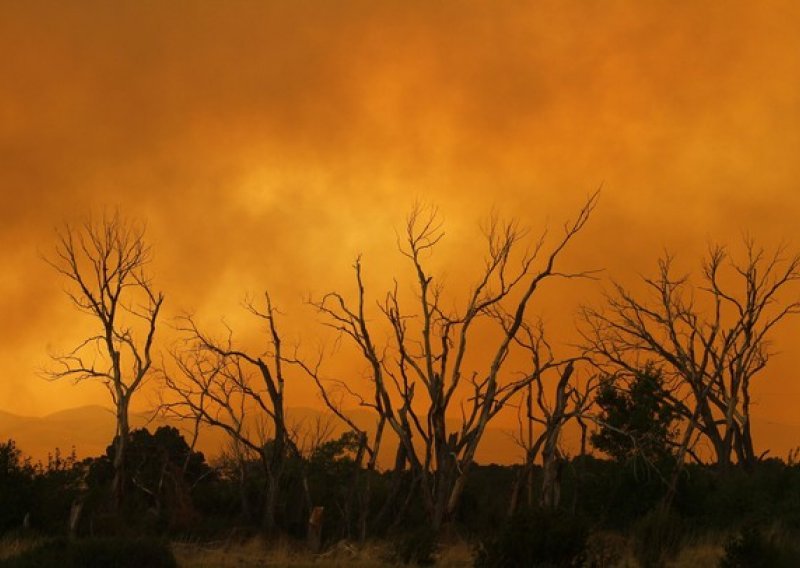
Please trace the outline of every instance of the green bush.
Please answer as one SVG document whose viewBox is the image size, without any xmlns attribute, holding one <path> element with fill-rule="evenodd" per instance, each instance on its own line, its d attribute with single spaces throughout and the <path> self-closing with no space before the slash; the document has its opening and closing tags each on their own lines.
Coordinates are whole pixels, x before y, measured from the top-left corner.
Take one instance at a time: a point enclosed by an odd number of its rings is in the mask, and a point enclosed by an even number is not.
<svg viewBox="0 0 800 568">
<path fill-rule="evenodd" d="M 37 568 L 54 566 L 60 568 L 177 568 L 177 564 L 167 542 L 154 539 L 94 538 L 74 541 L 63 539 L 55 539 L 46 541 L 39 546 L 29 549 L 17 556 L 0 562 L 0 568 Z"/>
<path fill-rule="evenodd" d="M 587 524 L 580 518 L 561 512 L 552 512 L 535 510 L 518 514 L 505 525 L 498 535 L 479 546 L 475 560 L 475 568 L 497 568 L 515 566 L 538 567 L 563 567 L 580 565 L 585 555 L 588 532 Z"/>
</svg>

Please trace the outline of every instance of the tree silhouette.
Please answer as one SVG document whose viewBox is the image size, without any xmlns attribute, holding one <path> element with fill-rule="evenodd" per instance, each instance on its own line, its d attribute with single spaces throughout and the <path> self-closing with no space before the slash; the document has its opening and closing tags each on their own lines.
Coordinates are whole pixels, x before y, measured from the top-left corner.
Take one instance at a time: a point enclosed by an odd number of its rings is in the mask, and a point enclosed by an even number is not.
<svg viewBox="0 0 800 568">
<path fill-rule="evenodd" d="M 573 375 L 580 358 L 557 359 L 545 335 L 544 326 L 541 321 L 535 326 L 524 324 L 516 341 L 530 359 L 531 378 L 519 403 L 519 434 L 515 439 L 525 453 L 524 462 L 513 487 L 508 514 L 513 515 L 518 509 L 520 494 L 524 486 L 527 507 L 531 508 L 534 504 L 534 468 L 537 458 L 541 455 L 543 472 L 538 504 L 546 509 L 554 509 L 558 507 L 560 496 L 560 475 L 564 457 L 559 444 L 564 427 L 573 419 L 579 420 L 592 404 L 591 394 L 597 386 L 593 377 L 579 385 Z M 581 454 L 586 449 L 582 443 Z"/>
<path fill-rule="evenodd" d="M 173 353 L 174 371 L 163 371 L 164 383 L 170 395 L 162 401 L 161 408 L 166 415 L 193 422 L 197 427 L 204 424 L 220 429 L 227 434 L 242 464 L 254 455 L 259 459 L 267 479 L 263 518 L 264 530 L 271 535 L 279 528 L 277 511 L 288 458 L 300 454 L 288 424 L 285 409 L 285 390 L 284 359 L 281 353 L 281 341 L 275 318 L 276 313 L 269 295 L 265 293 L 265 309 L 259 309 L 250 301 L 245 305 L 251 314 L 266 323 L 266 351 L 254 352 L 234 344 L 230 328 L 226 339 L 218 339 L 200 329 L 191 315 L 183 317 L 180 324 L 189 344 L 188 348 Z"/>
<path fill-rule="evenodd" d="M 367 310 L 367 300 L 360 258 L 355 263 L 356 297 L 351 303 L 340 292 L 330 292 L 314 303 L 326 322 L 356 347 L 368 365 L 372 392 L 368 397 L 360 397 L 340 381 L 366 407 L 372 408 L 397 436 L 415 478 L 434 531 L 455 514 L 479 443 L 489 423 L 509 401 L 536 379 L 536 368 L 515 376 L 505 370 L 510 353 L 519 347 L 517 339 L 524 326 L 529 304 L 542 283 L 550 279 L 588 276 L 587 272 L 565 273 L 555 268 L 557 259 L 586 223 L 597 201 L 597 193 L 588 199 L 574 221 L 565 225 L 563 234 L 547 252 L 544 234 L 531 249 L 522 250 L 525 233 L 515 222 L 504 223 L 492 218 L 485 228 L 487 251 L 481 271 L 460 310 L 448 308 L 443 288 L 426 267 L 427 259 L 444 235 L 437 210 L 416 207 L 408 217 L 399 251 L 409 262 L 414 273 L 415 305 L 405 305 L 396 284 L 379 305 L 383 320 L 390 330 L 390 340 L 383 346 L 374 339 L 380 335 Z M 490 355 L 487 365 L 473 371 L 468 369 L 481 322 L 487 322 L 495 333 Z M 460 405 L 461 425 L 453 430 L 447 425 L 447 419 Z"/>
<path fill-rule="evenodd" d="M 620 462 L 627 462 L 640 458 L 651 464 L 657 464 L 674 456 L 677 435 L 676 414 L 672 407 L 662 374 L 658 368 L 652 365 L 648 365 L 640 371 L 626 377 L 606 378 L 599 387 L 595 400 L 600 412 L 597 418 L 599 429 L 591 434 L 592 445 Z"/>
<path fill-rule="evenodd" d="M 155 290 L 145 270 L 151 259 L 151 250 L 145 241 L 143 227 L 121 218 L 116 212 L 96 220 L 89 219 L 77 226 L 67 225 L 60 231 L 54 257 L 45 260 L 68 281 L 67 295 L 78 310 L 94 318 L 97 331 L 80 342 L 69 352 L 52 356 L 53 366 L 47 373 L 51 379 L 72 379 L 78 382 L 88 380 L 99 381 L 107 387 L 115 407 L 116 423 L 113 493 L 116 507 L 122 506 L 126 482 L 125 457 L 129 435 L 129 408 L 132 397 L 140 389 L 151 369 L 153 344 L 158 319 L 164 296 Z"/>
<path fill-rule="evenodd" d="M 751 433 L 750 406 L 750 387 L 753 379 L 767 366 L 771 353 L 769 347 L 770 334 L 783 319 L 800 312 L 800 301 L 781 301 L 780 293 L 800 279 L 800 255 L 787 255 L 784 246 L 769 254 L 752 240 L 745 240 L 744 258 L 739 261 L 730 260 L 726 249 L 720 246 L 711 247 L 703 263 L 700 281 L 692 282 L 689 277 L 674 275 L 673 259 L 668 255 L 660 259 L 657 277 L 644 279 L 648 295 L 636 295 L 616 282 L 605 309 L 584 308 L 584 319 L 589 325 L 583 336 L 600 365 L 608 368 L 610 374 L 620 371 L 636 373 L 641 360 L 651 360 L 659 366 L 670 384 L 669 399 L 674 411 L 687 420 L 677 455 L 680 464 L 697 440 L 697 432 L 711 444 L 716 463 L 725 469 L 736 457 L 739 463 L 751 465 L 757 460 Z"/>
</svg>

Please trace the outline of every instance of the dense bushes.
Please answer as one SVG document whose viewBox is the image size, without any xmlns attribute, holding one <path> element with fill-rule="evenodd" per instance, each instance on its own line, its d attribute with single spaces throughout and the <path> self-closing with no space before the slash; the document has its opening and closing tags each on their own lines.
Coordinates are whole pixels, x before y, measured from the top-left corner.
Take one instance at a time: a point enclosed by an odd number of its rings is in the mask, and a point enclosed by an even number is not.
<svg viewBox="0 0 800 568">
<path fill-rule="evenodd" d="M 435 564 L 435 557 L 439 546 L 436 533 L 428 525 L 422 525 L 416 529 L 409 531 L 397 536 L 392 542 L 392 549 L 388 561 L 394 563 L 400 563 L 408 565 L 427 566 Z"/>
<path fill-rule="evenodd" d="M 752 525 L 748 525 L 728 540 L 725 547 L 725 554 L 720 563 L 720 568 L 792 568 L 800 566 L 800 551 L 790 542 L 785 542 L 781 535 L 776 534 L 768 535 L 764 530 Z"/>
<path fill-rule="evenodd" d="M 0 517 L 0 533 L 19 528 L 24 524 L 36 529 L 47 532 L 58 532 L 64 530 L 72 501 L 81 493 L 81 485 L 85 472 L 84 465 L 76 460 L 74 455 L 62 456 L 58 450 L 49 456 L 47 462 L 34 464 L 28 459 L 24 459 L 13 441 L 0 444 Z"/>
<path fill-rule="evenodd" d="M 177 564 L 168 544 L 160 540 L 140 538 L 134 539 L 110 538 L 95 538 L 72 541 L 62 538 L 44 541 L 13 558 L 0 562 L 0 568 L 39 568 L 51 566 L 62 568 L 177 568 Z"/>
<path fill-rule="evenodd" d="M 512 566 L 544 567 L 577 566 L 581 563 L 585 553 L 589 527 L 583 519 L 563 512 L 551 512 L 540 510 L 533 510 L 518 514 L 505 524 L 498 534 L 479 545 L 476 556 L 475 564 L 476 568 L 500 568 Z"/>
<path fill-rule="evenodd" d="M 638 562 L 643 566 L 661 566 L 675 555 L 681 546 L 685 531 L 684 521 L 673 511 L 656 508 L 641 518 L 633 527 L 633 552 Z"/>
<path fill-rule="evenodd" d="M 787 465 L 776 458 L 760 462 L 750 469 L 733 467 L 726 471 L 719 471 L 712 467 L 694 465 L 687 468 L 687 474 L 682 480 L 674 503 L 684 516 L 695 519 L 699 525 L 710 528 L 722 529 L 731 528 L 731 523 L 737 523 L 736 527 L 742 524 L 779 521 L 789 527 L 800 528 L 800 467 Z"/>
<path fill-rule="evenodd" d="M 4 532 L 21 526 L 25 516 L 30 510 L 33 501 L 34 491 L 33 487 L 35 470 L 28 460 L 23 460 L 20 450 L 16 447 L 13 439 L 5 443 L 0 443 L 0 504 L 0 531 Z"/>
<path fill-rule="evenodd" d="M 583 558 L 588 533 L 610 537 L 592 540 L 593 557 L 616 558 L 622 548 L 644 565 L 655 566 L 665 561 L 687 542 L 686 535 L 737 534 L 727 545 L 726 566 L 752 565 L 759 558 L 798 561 L 796 551 L 786 543 L 800 528 L 800 466 L 769 459 L 746 469 L 735 466 L 723 470 L 703 465 L 687 465 L 670 511 L 658 512 L 669 471 L 640 467 L 635 460 L 616 462 L 585 456 L 566 462 L 561 481 L 561 509 L 554 512 L 524 510 L 509 520 L 509 497 L 519 468 L 494 465 L 473 467 L 450 530 L 478 543 L 478 566 L 527 565 L 569 565 Z M 125 542 L 90 538 L 152 535 L 204 539 L 226 538 L 233 532 L 252 535 L 259 533 L 265 484 L 262 463 L 229 461 L 209 467 L 201 453 L 192 452 L 176 429 L 159 429 L 153 434 L 142 430 L 133 433 L 128 467 L 131 477 L 125 508 L 117 512 L 109 505 L 111 469 L 109 455 L 81 461 L 55 452 L 45 464 L 26 461 L 13 442 L 0 444 L 0 532 L 22 531 L 24 518 L 31 532 L 49 537 L 66 535 L 71 506 L 80 501 L 84 507 L 77 540 L 74 546 L 55 539 L 33 555 L 64 554 L 81 554 L 85 546 L 95 546 L 97 555 L 111 554 Z M 310 507 L 324 507 L 323 547 L 344 538 L 358 539 L 362 525 L 368 527 L 368 536 L 388 539 L 394 561 L 422 565 L 436 559 L 437 535 L 423 528 L 426 504 L 412 488 L 415 481 L 409 473 L 369 472 L 358 468 L 355 456 L 359 445 L 351 434 L 320 444 L 309 456 L 288 458 L 278 509 L 283 535 L 304 539 Z M 770 526 L 770 533 L 752 532 L 747 526 Z M 534 468 L 534 489 L 541 486 L 541 470 Z M 368 485 L 370 500 L 363 500 Z M 774 534 L 789 535 L 780 540 Z"/>
</svg>

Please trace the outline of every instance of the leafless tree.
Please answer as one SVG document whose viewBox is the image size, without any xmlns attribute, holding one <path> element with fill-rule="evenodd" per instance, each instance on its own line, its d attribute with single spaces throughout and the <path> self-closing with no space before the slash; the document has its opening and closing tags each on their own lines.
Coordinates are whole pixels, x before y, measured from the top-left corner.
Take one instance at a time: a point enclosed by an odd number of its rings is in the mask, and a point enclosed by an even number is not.
<svg viewBox="0 0 800 568">
<path fill-rule="evenodd" d="M 129 434 L 129 408 L 133 395 L 141 388 L 151 369 L 153 345 L 157 323 L 164 297 L 162 293 L 156 291 L 145 270 L 151 258 L 151 250 L 145 241 L 143 227 L 122 219 L 118 212 L 95 220 L 89 219 L 77 226 L 67 225 L 59 233 L 55 254 L 45 260 L 68 281 L 67 295 L 78 310 L 91 316 L 97 322 L 97 332 L 83 340 L 67 353 L 52 356 L 53 364 L 46 374 L 53 379 L 72 379 L 78 382 L 87 380 L 100 381 L 107 387 L 115 406 L 116 420 L 113 491 L 116 507 L 122 504 L 126 484 L 125 457 Z"/>
<path fill-rule="evenodd" d="M 712 245 L 703 263 L 699 280 L 674 275 L 673 258 L 666 254 L 659 262 L 657 277 L 643 279 L 649 295 L 636 295 L 616 282 L 608 295 L 606 309 L 584 308 L 585 340 L 600 365 L 605 366 L 611 374 L 619 370 L 634 372 L 649 360 L 659 366 L 671 382 L 669 399 L 676 412 L 685 419 L 678 453 L 678 463 L 682 464 L 699 437 L 707 440 L 713 450 L 715 463 L 725 468 L 735 459 L 742 464 L 753 464 L 759 457 L 755 451 L 751 434 L 750 389 L 752 381 L 766 366 L 771 354 L 769 346 L 770 334 L 783 319 L 800 312 L 800 302 L 782 300 L 779 295 L 800 278 L 800 257 L 788 255 L 784 246 L 770 253 L 748 238 L 745 243 L 743 260 L 731 260 L 725 248 Z"/>
<path fill-rule="evenodd" d="M 259 309 L 250 301 L 246 305 L 249 312 L 266 323 L 267 346 L 262 353 L 253 353 L 234 345 L 231 329 L 225 339 L 217 339 L 201 330 L 191 316 L 182 317 L 180 327 L 187 337 L 187 348 L 172 352 L 174 370 L 165 370 L 163 374 L 167 392 L 160 406 L 166 415 L 188 420 L 197 425 L 201 422 L 224 431 L 229 437 L 238 456 L 255 455 L 261 461 L 266 477 L 263 523 L 267 533 L 272 534 L 279 528 L 276 516 L 280 489 L 287 458 L 292 455 L 299 455 L 299 450 L 287 420 L 284 399 L 285 382 L 280 338 L 275 319 L 275 312 L 269 295 L 265 293 L 265 309 Z"/>
<path fill-rule="evenodd" d="M 358 512 L 357 516 L 358 538 L 363 542 L 367 537 L 372 494 L 371 488 L 372 474 L 376 471 L 379 455 L 386 430 L 386 416 L 381 405 L 381 400 L 373 392 L 371 397 L 366 398 L 349 387 L 345 381 L 332 379 L 325 379 L 322 375 L 321 369 L 325 353 L 321 350 L 313 362 L 303 359 L 296 351 L 293 357 L 287 358 L 287 362 L 297 366 L 312 379 L 320 394 L 322 401 L 336 419 L 343 423 L 348 430 L 356 434 L 358 441 L 358 449 L 354 458 L 356 473 L 348 501 L 357 500 Z M 398 456 L 395 461 L 394 479 L 384 506 L 372 524 L 381 527 L 399 492 L 405 454 L 401 444 L 398 448 Z M 368 409 L 374 414 L 374 433 L 358 425 L 348 414 L 345 408 L 345 400 L 353 401 L 361 408 Z"/>
<path fill-rule="evenodd" d="M 586 276 L 585 272 L 567 273 L 556 270 L 556 260 L 586 223 L 598 199 L 596 194 L 590 197 L 575 221 L 564 226 L 564 232 L 548 253 L 544 234 L 532 249 L 517 252 L 526 233 L 514 223 L 505 224 L 493 219 L 484 230 L 488 249 L 483 269 L 462 310 L 450 311 L 444 306 L 444 289 L 426 269 L 425 259 L 444 236 L 436 210 L 416 207 L 408 217 L 400 249 L 415 272 L 416 308 L 408 309 L 402 303 L 397 282 L 379 307 L 392 336 L 385 346 L 377 346 L 375 325 L 366 308 L 367 301 L 360 258 L 355 262 L 356 298 L 352 304 L 339 292 L 330 292 L 315 304 L 327 322 L 355 345 L 369 366 L 372 405 L 399 439 L 411 469 L 415 473 L 432 526 L 437 529 L 453 515 L 459 501 L 479 443 L 490 420 L 502 410 L 506 403 L 535 380 L 534 372 L 516 376 L 504 372 L 509 355 L 517 346 L 515 339 L 522 328 L 531 299 L 544 281 L 557 277 L 570 278 Z M 492 324 L 494 335 L 490 361 L 485 367 L 470 373 L 466 368 L 468 356 L 478 343 L 473 343 L 480 320 Z M 458 404 L 462 415 L 459 428 L 451 429 L 447 422 Z"/>
<path fill-rule="evenodd" d="M 563 464 L 563 453 L 559 445 L 564 428 L 570 421 L 580 419 L 591 405 L 591 395 L 597 383 L 592 376 L 580 386 L 573 376 L 575 366 L 581 362 L 581 357 L 557 359 L 544 334 L 544 328 L 541 322 L 535 327 L 525 324 L 515 340 L 529 354 L 530 375 L 532 379 L 518 398 L 522 399 L 519 408 L 519 433 L 516 441 L 525 452 L 525 461 L 512 490 L 509 514 L 513 514 L 518 508 L 520 494 L 524 486 L 527 506 L 534 506 L 534 465 L 540 454 L 543 468 L 542 484 L 538 500 L 540 506 L 551 509 L 558 507 L 560 498 L 560 474 Z M 581 444 L 581 453 L 585 453 L 585 443 Z"/>
</svg>

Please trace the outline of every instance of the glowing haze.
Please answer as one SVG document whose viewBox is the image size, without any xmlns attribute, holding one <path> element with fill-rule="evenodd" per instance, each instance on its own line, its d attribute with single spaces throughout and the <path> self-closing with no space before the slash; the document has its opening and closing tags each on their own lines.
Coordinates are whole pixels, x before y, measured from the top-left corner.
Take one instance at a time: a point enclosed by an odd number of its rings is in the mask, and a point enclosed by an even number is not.
<svg viewBox="0 0 800 568">
<path fill-rule="evenodd" d="M 538 230 L 573 216 L 588 194 L 603 184 L 600 206 L 564 260 L 570 268 L 606 268 L 606 274 L 627 283 L 651 269 L 664 247 L 674 251 L 685 270 L 694 268 L 710 239 L 735 244 L 744 230 L 770 246 L 784 239 L 795 249 L 800 190 L 800 3 L 778 2 L 587 1 L 583 2 L 7 2 L 0 10 L 0 315 L 0 409 L 36 416 L 83 404 L 108 403 L 101 386 L 47 383 L 36 375 L 51 349 L 69 348 L 91 322 L 77 315 L 62 292 L 62 284 L 40 258 L 53 248 L 55 226 L 105 207 L 119 207 L 127 216 L 146 220 L 155 257 L 151 274 L 165 294 L 168 318 L 190 308 L 212 325 L 221 318 L 244 327 L 239 303 L 244 295 L 269 289 L 284 315 L 288 336 L 315 344 L 315 316 L 303 303 L 304 296 L 350 286 L 352 260 L 360 252 L 376 298 L 398 273 L 394 230 L 416 198 L 440 206 L 449 236 L 436 263 L 454 286 L 475 273 L 480 235 L 477 224 L 492 208 Z M 789 322 L 775 338 L 779 354 L 754 389 L 757 444 L 783 452 L 797 443 L 800 390 L 796 380 L 798 322 Z M 533 307 L 567 340 L 576 304 L 596 299 L 599 284 L 561 283 Z M 289 405 L 317 406 L 311 386 L 300 380 L 290 395 Z"/>
</svg>

